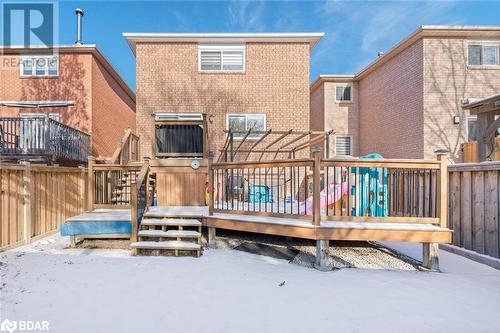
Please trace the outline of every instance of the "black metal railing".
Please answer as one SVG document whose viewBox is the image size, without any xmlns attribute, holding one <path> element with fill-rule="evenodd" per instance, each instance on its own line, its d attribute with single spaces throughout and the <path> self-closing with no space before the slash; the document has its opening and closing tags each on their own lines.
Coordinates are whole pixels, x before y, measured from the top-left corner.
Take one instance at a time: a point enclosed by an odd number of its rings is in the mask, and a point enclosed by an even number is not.
<svg viewBox="0 0 500 333">
<path fill-rule="evenodd" d="M 85 133 L 63 124 L 48 117 L 0 117 L 0 155 L 27 156 L 42 156 L 52 160 L 68 160 L 82 162 L 86 162 L 87 158 L 91 153 L 91 140 L 89 135 Z"/>
</svg>

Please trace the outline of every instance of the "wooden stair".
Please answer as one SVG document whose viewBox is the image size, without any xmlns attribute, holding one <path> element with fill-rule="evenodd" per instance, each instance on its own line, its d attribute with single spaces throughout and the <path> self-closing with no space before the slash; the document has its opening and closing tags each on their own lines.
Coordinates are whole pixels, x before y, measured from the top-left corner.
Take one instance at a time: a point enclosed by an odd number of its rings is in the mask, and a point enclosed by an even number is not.
<svg viewBox="0 0 500 333">
<path fill-rule="evenodd" d="M 201 254 L 202 249 L 201 242 L 201 222 L 195 219 L 177 218 L 159 218 L 157 217 L 151 218 L 145 215 L 139 226 L 138 237 L 138 241 L 129 245 L 133 249 L 132 254 L 153 255 L 163 255 L 173 254 L 177 256 L 182 252 L 194 253 L 198 258 Z"/>
</svg>

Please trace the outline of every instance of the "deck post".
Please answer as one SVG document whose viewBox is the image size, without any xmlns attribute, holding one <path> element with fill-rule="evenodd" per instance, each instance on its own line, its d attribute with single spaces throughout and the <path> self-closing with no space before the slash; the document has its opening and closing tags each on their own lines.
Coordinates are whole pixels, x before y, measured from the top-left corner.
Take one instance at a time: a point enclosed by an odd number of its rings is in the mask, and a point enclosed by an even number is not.
<svg viewBox="0 0 500 333">
<path fill-rule="evenodd" d="M 215 194 L 214 189 L 215 187 L 213 183 L 213 173 L 212 166 L 214 155 L 212 151 L 211 150 L 208 154 L 208 190 L 209 192 L 207 198 L 208 212 L 209 216 L 213 216 L 213 210 L 214 196 Z"/>
<path fill-rule="evenodd" d="M 24 211 L 23 210 L 24 218 L 24 226 L 23 230 L 24 236 L 24 241 L 26 244 L 30 244 L 31 240 L 32 229 L 33 207 L 32 197 L 34 189 L 34 184 L 32 179 L 31 166 L 30 161 L 25 161 L 24 164 L 25 167 L 23 175 L 23 189 Z"/>
<path fill-rule="evenodd" d="M 211 248 L 216 248 L 216 228 L 214 227 L 208 227 L 208 246 Z"/>
<path fill-rule="evenodd" d="M 448 156 L 448 150 L 438 150 L 434 153 L 436 153 L 437 158 L 440 162 L 440 168 L 437 180 L 438 191 L 437 200 L 438 216 L 440 220 L 440 227 L 447 228 L 448 208 L 448 165 L 449 161 Z"/>
<path fill-rule="evenodd" d="M 87 206 L 88 211 L 93 211 L 94 205 L 95 184 L 93 168 L 94 162 L 95 164 L 95 159 L 93 156 L 89 156 L 88 159 L 88 173 L 87 178 L 88 186 L 87 184 L 88 196 L 88 208 Z"/>
<path fill-rule="evenodd" d="M 55 156 L 49 156 L 50 143 L 50 126 L 49 122 L 50 122 L 49 114 L 48 112 L 44 114 L 44 131 L 43 144 L 44 154 L 49 157 L 47 159 L 51 158 L 50 159 L 51 163 L 54 157 Z"/>
<path fill-rule="evenodd" d="M 312 149 L 313 156 L 314 160 L 313 169 L 313 224 L 318 227 L 321 223 L 321 215 L 320 196 L 321 188 L 320 183 L 321 153 L 321 149 L 319 146 Z"/>
<path fill-rule="evenodd" d="M 137 188 L 136 181 L 135 177 L 132 177 L 130 185 L 130 192 L 131 226 L 131 234 L 130 239 L 131 243 L 137 242 L 138 226 L 138 217 L 137 213 L 138 199 L 138 193 Z"/>
<path fill-rule="evenodd" d="M 423 247 L 423 266 L 428 269 L 432 271 L 439 271 L 439 264 L 438 247 L 438 243 L 422 243 Z"/>
<path fill-rule="evenodd" d="M 317 240 L 316 251 L 316 261 L 314 267 L 319 270 L 322 271 L 330 271 L 331 269 L 329 262 L 329 257 L 330 253 L 329 248 L 329 240 Z"/>
</svg>

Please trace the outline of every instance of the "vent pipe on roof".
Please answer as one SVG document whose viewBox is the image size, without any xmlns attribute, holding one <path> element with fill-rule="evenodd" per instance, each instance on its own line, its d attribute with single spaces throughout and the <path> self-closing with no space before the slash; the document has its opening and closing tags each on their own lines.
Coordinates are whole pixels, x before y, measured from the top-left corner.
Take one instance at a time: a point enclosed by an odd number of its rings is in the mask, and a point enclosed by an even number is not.
<svg viewBox="0 0 500 333">
<path fill-rule="evenodd" d="M 82 45 L 82 28 L 81 26 L 82 20 L 83 15 L 84 17 L 84 13 L 82 9 L 78 8 L 75 11 L 77 18 L 77 38 L 75 44 L 80 45 Z"/>
<path fill-rule="evenodd" d="M 382 52 L 378 52 L 378 57 L 380 57 L 384 55 L 384 52 L 380 51 Z"/>
</svg>

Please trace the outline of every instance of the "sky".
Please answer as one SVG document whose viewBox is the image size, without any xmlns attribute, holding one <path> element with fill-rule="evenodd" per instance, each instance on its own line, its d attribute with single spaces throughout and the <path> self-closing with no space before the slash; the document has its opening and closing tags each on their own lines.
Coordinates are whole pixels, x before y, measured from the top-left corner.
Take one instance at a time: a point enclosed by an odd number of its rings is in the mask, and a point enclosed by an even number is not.
<svg viewBox="0 0 500 333">
<path fill-rule="evenodd" d="M 135 91 L 135 59 L 122 35 L 123 32 L 323 32 L 326 34 L 311 53 L 311 81 L 321 74 L 354 74 L 375 59 L 379 51 L 386 51 L 422 25 L 446 24 L 451 25 L 500 25 L 500 1 L 295 1 L 134 1 L 63 1 L 59 2 L 59 39 L 61 44 L 74 43 L 76 26 L 74 9 L 80 6 L 85 12 L 83 23 L 83 43 L 96 44 L 131 87 Z"/>
</svg>

